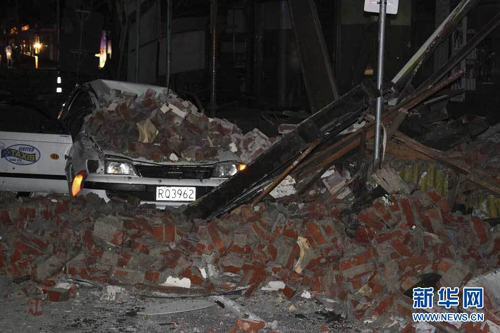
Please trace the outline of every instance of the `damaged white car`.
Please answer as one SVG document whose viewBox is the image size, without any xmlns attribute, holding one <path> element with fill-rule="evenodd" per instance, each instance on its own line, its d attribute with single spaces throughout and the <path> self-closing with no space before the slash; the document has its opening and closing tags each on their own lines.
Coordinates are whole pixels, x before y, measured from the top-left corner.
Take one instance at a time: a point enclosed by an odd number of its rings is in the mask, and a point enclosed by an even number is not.
<svg viewBox="0 0 500 333">
<path fill-rule="evenodd" d="M 95 193 L 107 200 L 114 196 L 139 198 L 142 203 L 152 203 L 158 206 L 176 206 L 192 202 L 209 192 L 232 176 L 246 168 L 246 164 L 241 163 L 241 157 L 245 150 L 245 137 L 237 126 L 224 120 L 207 118 L 190 102 L 180 99 L 171 91 L 167 92 L 165 88 L 124 82 L 97 80 L 80 86 L 74 90 L 59 117 L 71 133 L 74 143 L 67 157 L 66 174 L 72 196 Z"/>
</svg>

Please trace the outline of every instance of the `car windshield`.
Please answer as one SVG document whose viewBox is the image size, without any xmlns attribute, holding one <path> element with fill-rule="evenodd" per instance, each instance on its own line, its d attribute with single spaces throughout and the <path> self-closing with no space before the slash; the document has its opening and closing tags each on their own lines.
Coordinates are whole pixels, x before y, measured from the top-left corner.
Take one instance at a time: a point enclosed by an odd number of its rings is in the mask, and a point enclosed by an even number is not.
<svg viewBox="0 0 500 333">
<path fill-rule="evenodd" d="M 79 133 L 84 122 L 84 118 L 90 113 L 92 112 L 94 106 L 93 105 L 92 100 L 88 92 L 84 90 L 79 90 L 73 99 L 67 107 L 66 113 L 62 115 L 62 119 L 66 125 L 69 131 L 74 139 Z"/>
</svg>

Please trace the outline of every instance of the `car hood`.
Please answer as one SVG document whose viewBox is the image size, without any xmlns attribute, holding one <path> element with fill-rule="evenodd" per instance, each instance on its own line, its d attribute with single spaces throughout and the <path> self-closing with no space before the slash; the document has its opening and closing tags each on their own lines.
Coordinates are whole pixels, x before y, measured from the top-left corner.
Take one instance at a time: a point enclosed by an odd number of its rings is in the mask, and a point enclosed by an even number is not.
<svg viewBox="0 0 500 333">
<path fill-rule="evenodd" d="M 139 156 L 140 157 L 132 157 L 129 155 L 123 153 L 101 148 L 90 135 L 82 132 L 77 138 L 75 144 L 79 146 L 83 154 L 87 156 L 87 158 L 93 158 L 101 160 L 108 159 L 120 159 L 132 161 L 136 164 L 140 164 L 173 165 L 209 165 L 221 162 L 241 162 L 238 156 L 230 151 L 218 151 L 218 155 L 215 159 L 208 161 L 186 161 L 184 160 L 175 162 L 169 161 L 159 162 Z"/>
</svg>

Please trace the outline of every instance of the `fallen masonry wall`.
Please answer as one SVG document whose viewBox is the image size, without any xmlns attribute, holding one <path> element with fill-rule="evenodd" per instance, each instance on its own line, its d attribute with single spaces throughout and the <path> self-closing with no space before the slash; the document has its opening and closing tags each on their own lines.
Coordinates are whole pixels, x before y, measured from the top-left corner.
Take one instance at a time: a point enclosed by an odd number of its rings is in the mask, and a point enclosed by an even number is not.
<svg viewBox="0 0 500 333">
<path fill-rule="evenodd" d="M 49 301 L 64 301 L 70 299 L 71 293 L 55 288 L 59 276 L 70 276 L 109 284 L 156 285 L 181 278 L 193 288 L 201 288 L 207 291 L 224 291 L 247 286 L 245 294 L 249 297 L 270 281 L 282 281 L 286 286 L 277 292 L 290 299 L 307 289 L 315 298 L 327 298 L 336 301 L 333 310 L 357 321 L 369 323 L 367 327 L 379 328 L 394 324 L 411 333 L 412 300 L 404 294 L 428 273 L 439 274 L 436 287 L 464 286 L 474 277 L 491 272 L 500 266 L 500 226 L 493 227 L 474 217 L 451 213 L 446 201 L 432 190 L 426 193 L 417 191 L 410 196 L 395 195 L 375 200 L 372 205 L 359 213 L 354 237 L 348 237 L 340 218 L 341 206 L 325 206 L 317 203 L 284 205 L 276 203 L 261 203 L 254 207 L 242 206 L 212 221 L 187 221 L 180 210 L 157 211 L 153 206 L 136 207 L 125 201 L 113 201 L 107 204 L 92 195 L 73 200 L 66 197 L 26 198 L 21 202 L 14 198 L 4 198 L 0 208 L 0 272 L 14 279 L 29 277 L 34 284 L 44 286 Z M 487 293 L 483 311 L 489 319 L 488 329 L 500 324 L 498 299 Z M 32 292 L 31 311 L 37 314 L 39 294 Z M 464 328 L 473 330 L 476 324 L 464 324 Z"/>
</svg>

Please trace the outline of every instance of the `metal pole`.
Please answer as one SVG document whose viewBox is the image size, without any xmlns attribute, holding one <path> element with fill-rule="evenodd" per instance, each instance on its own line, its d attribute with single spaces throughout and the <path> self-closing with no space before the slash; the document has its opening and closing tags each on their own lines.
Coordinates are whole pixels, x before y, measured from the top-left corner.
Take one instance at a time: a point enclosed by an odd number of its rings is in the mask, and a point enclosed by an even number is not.
<svg viewBox="0 0 500 333">
<path fill-rule="evenodd" d="M 140 6 L 140 0 L 136 0 L 136 54 L 135 75 L 135 83 L 139 82 L 140 59 L 140 30 L 141 18 L 140 13 L 141 15 Z"/>
<path fill-rule="evenodd" d="M 212 0 L 212 11 L 211 15 L 212 27 L 212 48 L 211 71 L 211 75 L 210 98 L 210 102 L 208 106 L 211 116 L 215 116 L 215 112 L 217 109 L 216 97 L 216 93 L 217 57 L 217 14 L 218 0 Z"/>
<path fill-rule="evenodd" d="M 288 7 L 288 3 L 285 1 L 281 1 L 280 16 L 279 44 L 279 53 L 278 60 L 279 58 L 278 79 L 278 105 L 281 107 L 286 107 L 287 79 L 287 30 L 285 24 L 289 12 L 287 11 Z"/>
<path fill-rule="evenodd" d="M 383 85 L 384 59 L 385 37 L 386 15 L 386 7 L 387 3 L 386 0 L 380 0 L 379 25 L 379 40 L 378 59 L 377 82 L 377 88 L 380 92 L 381 95 L 377 98 L 376 116 L 375 129 L 373 165 L 375 170 L 380 164 L 379 158 L 380 156 L 380 145 L 381 123 L 381 118 L 383 107 Z"/>
<path fill-rule="evenodd" d="M 167 89 L 170 89 L 170 85 L 171 65 L 171 45 L 172 19 L 173 15 L 172 10 L 172 0 L 167 0 L 167 9 L 166 36 L 166 58 L 167 62 L 166 67 L 166 85 Z"/>
</svg>

